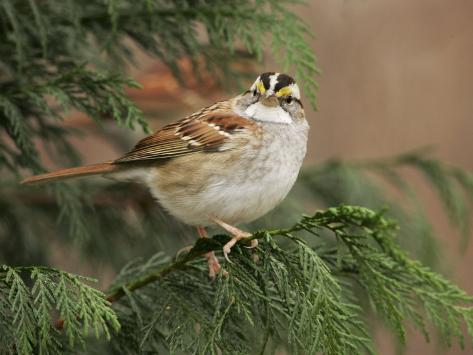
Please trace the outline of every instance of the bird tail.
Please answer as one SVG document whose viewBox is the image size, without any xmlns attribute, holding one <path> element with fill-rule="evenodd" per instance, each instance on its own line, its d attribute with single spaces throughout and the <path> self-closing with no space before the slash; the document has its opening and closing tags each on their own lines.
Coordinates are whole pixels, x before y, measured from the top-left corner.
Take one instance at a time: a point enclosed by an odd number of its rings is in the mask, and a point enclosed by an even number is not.
<svg viewBox="0 0 473 355">
<path fill-rule="evenodd" d="M 101 163 L 77 167 L 62 169 L 52 172 L 37 175 L 29 177 L 23 180 L 20 184 L 33 184 L 54 181 L 59 181 L 77 177 L 115 172 L 119 169 L 119 165 L 115 164 L 111 162 L 104 162 L 106 163 Z"/>
</svg>

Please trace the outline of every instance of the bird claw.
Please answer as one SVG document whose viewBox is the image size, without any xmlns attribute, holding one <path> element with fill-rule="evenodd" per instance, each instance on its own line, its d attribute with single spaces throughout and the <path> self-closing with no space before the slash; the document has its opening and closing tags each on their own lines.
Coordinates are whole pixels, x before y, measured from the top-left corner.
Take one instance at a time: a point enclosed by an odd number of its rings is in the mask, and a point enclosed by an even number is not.
<svg viewBox="0 0 473 355">
<path fill-rule="evenodd" d="M 228 255 L 231 251 L 231 249 L 239 240 L 251 237 L 252 234 L 243 231 L 234 226 L 227 223 L 214 216 L 209 216 L 210 220 L 220 226 L 228 232 L 234 236 L 223 246 L 223 253 L 226 260 L 231 263 L 230 259 L 229 259 Z M 249 248 L 254 248 L 258 245 L 258 241 L 255 239 L 251 240 Z"/>
<path fill-rule="evenodd" d="M 249 249 L 253 249 L 257 247 L 258 245 L 258 240 L 256 239 L 252 239 L 250 242 L 250 246 L 245 246 L 245 248 Z"/>
<path fill-rule="evenodd" d="M 223 250 L 223 254 L 226 260 L 230 263 L 231 263 L 233 262 L 229 259 L 228 255 L 231 251 L 231 246 L 227 245 L 230 243 L 228 243 L 224 245 Z"/>
<path fill-rule="evenodd" d="M 243 232 L 239 234 L 232 237 L 229 242 L 226 243 L 223 248 L 223 253 L 226 260 L 231 263 L 231 261 L 228 256 L 228 255 L 231 251 L 232 247 L 239 241 L 246 238 L 250 237 L 252 235 L 249 233 Z M 253 239 L 249 248 L 253 248 L 257 246 L 259 242 L 255 239 Z"/>
</svg>

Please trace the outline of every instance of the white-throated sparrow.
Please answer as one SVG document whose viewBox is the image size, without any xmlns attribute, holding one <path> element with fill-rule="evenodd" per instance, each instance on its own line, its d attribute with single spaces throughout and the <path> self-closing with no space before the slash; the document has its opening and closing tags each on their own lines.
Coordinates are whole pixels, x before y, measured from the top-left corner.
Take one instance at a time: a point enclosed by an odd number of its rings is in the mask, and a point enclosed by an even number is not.
<svg viewBox="0 0 473 355">
<path fill-rule="evenodd" d="M 222 249 L 226 258 L 235 242 L 250 235 L 232 225 L 254 220 L 267 213 L 283 200 L 295 182 L 305 155 L 309 129 L 301 101 L 299 89 L 293 78 L 285 74 L 269 72 L 260 75 L 248 91 L 229 100 L 215 103 L 175 123 L 166 126 L 142 140 L 128 153 L 114 161 L 56 171 L 27 178 L 22 183 L 36 183 L 89 175 L 101 174 L 119 180 L 137 180 L 145 183 L 164 208 L 184 223 L 197 226 L 201 237 L 205 236 L 205 226 L 216 223 L 234 236 Z M 211 277 L 221 269 L 213 252 L 206 254 Z"/>
</svg>

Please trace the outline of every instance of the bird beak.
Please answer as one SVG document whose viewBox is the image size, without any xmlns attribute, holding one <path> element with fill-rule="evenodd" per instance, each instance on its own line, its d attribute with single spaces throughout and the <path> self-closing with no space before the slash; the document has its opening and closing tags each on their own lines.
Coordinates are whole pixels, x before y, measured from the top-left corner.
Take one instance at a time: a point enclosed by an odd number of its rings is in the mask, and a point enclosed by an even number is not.
<svg viewBox="0 0 473 355">
<path fill-rule="evenodd" d="M 265 96 L 261 98 L 261 103 L 266 106 L 269 107 L 275 107 L 279 105 L 278 99 L 275 95 L 271 95 L 269 96 Z"/>
</svg>

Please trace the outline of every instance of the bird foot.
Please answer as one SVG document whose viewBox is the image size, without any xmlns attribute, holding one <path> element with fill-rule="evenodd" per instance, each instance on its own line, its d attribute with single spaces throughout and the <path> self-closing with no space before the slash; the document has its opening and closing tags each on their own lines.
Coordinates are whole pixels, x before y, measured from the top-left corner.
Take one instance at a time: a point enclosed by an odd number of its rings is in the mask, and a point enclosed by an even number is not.
<svg viewBox="0 0 473 355">
<path fill-rule="evenodd" d="M 231 249 L 237 242 L 241 240 L 252 236 L 252 234 L 241 230 L 236 227 L 225 222 L 213 216 L 208 217 L 215 223 L 220 226 L 228 232 L 232 234 L 233 236 L 230 241 L 225 244 L 223 248 L 223 252 L 225 259 L 229 262 L 231 262 L 228 255 L 231 251 Z M 255 248 L 258 244 L 258 240 L 254 239 L 250 241 L 251 245 L 247 248 Z"/>
<path fill-rule="evenodd" d="M 214 280 L 216 276 L 221 270 L 221 266 L 218 260 L 213 251 L 212 251 L 205 254 L 205 258 L 207 259 L 209 271 L 209 277 L 213 280 Z"/>
<path fill-rule="evenodd" d="M 251 237 L 251 234 L 243 231 L 239 230 L 239 233 L 233 236 L 230 241 L 225 244 L 223 248 L 223 252 L 224 256 L 227 261 L 231 262 L 228 256 L 228 255 L 231 251 L 232 247 L 239 241 L 246 238 Z M 255 239 L 251 241 L 251 246 L 247 247 L 249 248 L 253 248 L 255 247 L 259 244 L 258 243 L 256 239 Z"/>
</svg>

